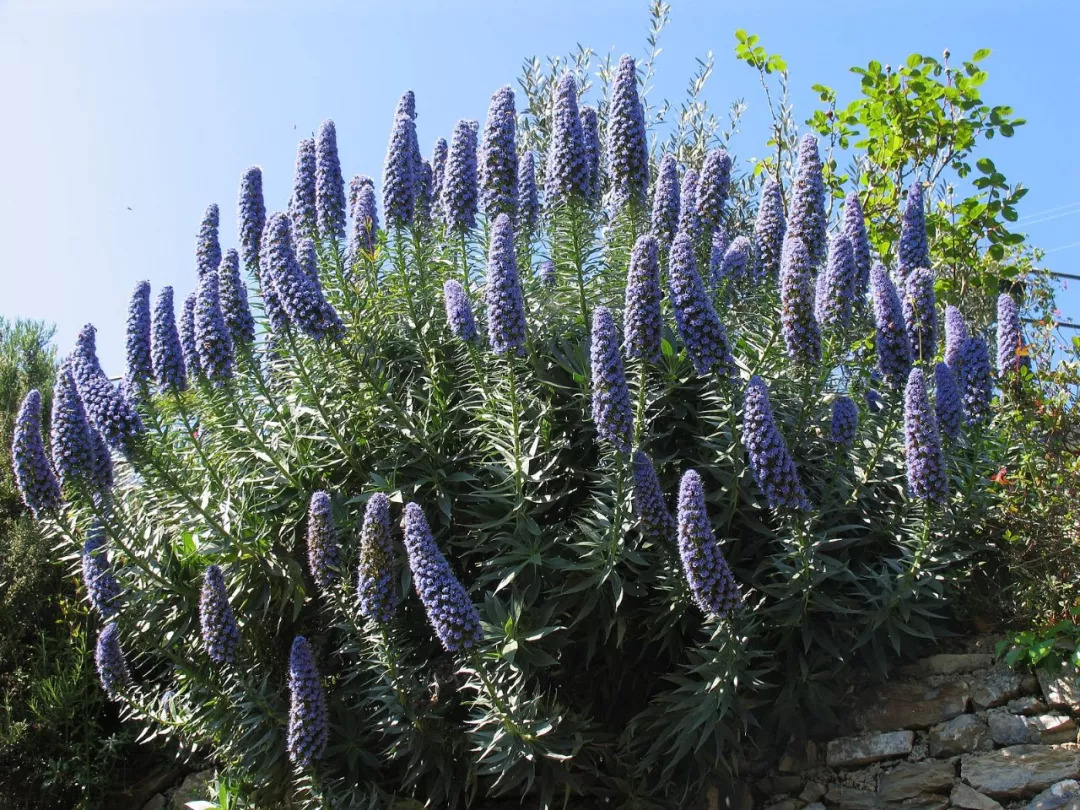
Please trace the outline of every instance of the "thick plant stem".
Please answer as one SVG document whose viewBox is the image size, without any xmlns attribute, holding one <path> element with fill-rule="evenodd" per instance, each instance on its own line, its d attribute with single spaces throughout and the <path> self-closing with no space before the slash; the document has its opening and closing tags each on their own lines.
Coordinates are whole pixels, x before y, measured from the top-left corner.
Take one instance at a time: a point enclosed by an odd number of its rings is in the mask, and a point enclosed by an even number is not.
<svg viewBox="0 0 1080 810">
<path fill-rule="evenodd" d="M 469 659 L 473 669 L 477 674 L 483 683 L 485 690 L 506 730 L 512 735 L 531 742 L 532 736 L 524 733 L 515 721 L 510 711 L 496 690 L 485 669 L 478 653 L 472 652 Z"/>
<path fill-rule="evenodd" d="M 517 392 L 517 371 L 516 367 L 517 361 L 516 357 L 512 352 L 507 356 L 508 368 L 509 393 L 512 415 L 512 428 L 513 434 L 512 438 L 514 459 L 514 479 L 516 500 L 515 511 L 519 510 L 523 502 L 523 479 L 521 457 L 520 432 L 520 410 Z"/>
<path fill-rule="evenodd" d="M 883 432 L 882 436 L 876 445 L 869 464 L 866 468 L 862 477 L 854 489 L 848 503 L 852 503 L 856 502 L 859 495 L 868 482 L 873 473 L 878 461 L 888 442 L 890 437 L 898 422 L 898 418 L 895 412 L 890 415 Z"/>
<path fill-rule="evenodd" d="M 462 284 L 467 297 L 470 290 L 470 274 L 468 258 L 467 235 L 464 231 L 460 235 L 460 244 L 462 268 Z"/>
<path fill-rule="evenodd" d="M 222 492 L 227 489 L 217 470 L 211 462 L 199 437 L 191 423 L 190 416 L 184 403 L 182 393 L 174 388 L 173 392 L 177 405 L 177 409 L 186 432 L 198 456 L 202 462 L 208 475 Z"/>
<path fill-rule="evenodd" d="M 638 371 L 638 396 L 635 420 L 634 437 L 634 442 L 635 446 L 640 445 L 645 427 L 647 404 L 647 374 L 648 364 L 646 360 L 641 359 Z"/>
</svg>

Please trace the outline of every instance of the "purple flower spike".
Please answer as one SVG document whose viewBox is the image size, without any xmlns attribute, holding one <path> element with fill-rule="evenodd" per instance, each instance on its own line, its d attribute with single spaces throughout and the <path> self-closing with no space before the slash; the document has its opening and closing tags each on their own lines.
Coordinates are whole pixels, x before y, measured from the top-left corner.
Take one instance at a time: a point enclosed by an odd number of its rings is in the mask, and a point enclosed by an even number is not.
<svg viewBox="0 0 1080 810">
<path fill-rule="evenodd" d="M 417 503 L 407 503 L 404 512 L 404 540 L 417 594 L 423 604 L 430 623 L 444 648 L 449 652 L 467 650 L 484 640 L 479 616 L 466 590 L 455 576 L 448 563 L 436 544 L 422 510 Z"/>
<path fill-rule="evenodd" d="M 1026 348 L 1022 330 L 1019 311 L 1015 300 L 1008 293 L 1003 293 L 998 296 L 997 317 L 997 357 L 998 373 L 1002 379 L 1007 379 L 1019 373 L 1021 367 L 1027 368 L 1030 362 L 1026 353 L 1022 354 Z"/>
<path fill-rule="evenodd" d="M 697 242 L 701 234 L 701 227 L 696 207 L 696 200 L 698 180 L 698 173 L 692 169 L 687 169 L 682 180 L 679 216 L 678 233 L 687 235 L 693 243 Z"/>
<path fill-rule="evenodd" d="M 698 218 L 704 235 L 710 239 L 713 233 L 723 227 L 724 211 L 730 188 L 732 161 L 726 150 L 716 149 L 709 152 L 706 156 L 698 182 L 696 200 Z"/>
<path fill-rule="evenodd" d="M 61 486 L 64 490 L 77 483 L 93 484 L 95 465 L 95 448 L 91 436 L 91 428 L 72 376 L 70 360 L 66 358 L 59 368 L 53 390 L 51 429 L 50 437 L 53 463 Z"/>
<path fill-rule="evenodd" d="M 326 337 L 338 338 L 343 330 L 343 326 L 335 310 L 323 297 L 321 286 L 301 268 L 293 250 L 289 220 L 284 214 L 277 213 L 270 216 L 263 242 L 263 271 L 277 301 L 289 320 L 301 331 L 313 339 L 320 340 Z M 275 317 L 271 311 L 272 324 Z"/>
<path fill-rule="evenodd" d="M 31 390 L 24 398 L 16 419 L 12 449 L 13 468 L 17 486 L 23 502 L 31 511 L 36 519 L 60 507 L 61 497 L 60 487 L 45 451 L 41 422 L 42 400 L 39 390 Z"/>
<path fill-rule="evenodd" d="M 322 123 L 316 137 L 316 212 L 319 232 L 322 237 L 343 238 L 345 234 L 346 206 L 344 184 L 339 157 L 335 123 L 328 119 Z"/>
<path fill-rule="evenodd" d="M 599 204 L 602 192 L 601 157 L 601 148 L 598 119 L 596 107 L 584 106 L 579 109 L 586 165 L 586 171 L 587 177 L 584 195 L 587 202 L 591 205 Z"/>
<path fill-rule="evenodd" d="M 246 345 L 251 343 L 255 336 L 255 322 L 250 310 L 246 286 L 240 276 L 238 253 L 230 248 L 225 254 L 218 272 L 218 280 L 220 304 L 225 323 L 234 344 Z"/>
<path fill-rule="evenodd" d="M 924 268 L 916 268 L 907 275 L 902 308 L 914 360 L 929 362 L 936 353 L 937 320 L 934 289 L 934 278 L 931 270 Z"/>
<path fill-rule="evenodd" d="M 770 508 L 809 511 L 811 505 L 799 480 L 797 469 L 773 416 L 767 385 L 759 376 L 754 375 L 747 385 L 744 409 L 743 442 L 749 456 L 751 471 Z"/>
<path fill-rule="evenodd" d="M 666 247 L 670 245 L 678 230 L 680 213 L 680 191 L 677 160 L 673 154 L 665 154 L 660 163 L 653 198 L 651 217 L 652 231 L 660 242 Z"/>
<path fill-rule="evenodd" d="M 379 222 L 376 197 L 373 185 L 364 185 L 358 191 L 352 211 L 353 224 L 349 249 L 354 262 L 359 259 L 361 253 L 373 254 L 377 243 L 377 236 L 379 228 Z"/>
<path fill-rule="evenodd" d="M 567 73 L 559 81 L 555 90 L 552 129 L 548 155 L 545 190 L 547 204 L 552 205 L 561 199 L 584 195 L 588 179 L 588 171 L 577 99 L 577 86 L 573 75 Z"/>
<path fill-rule="evenodd" d="M 647 233 L 638 238 L 631 255 L 625 294 L 624 348 L 627 357 L 640 359 L 649 362 L 660 362 L 662 326 L 659 247 L 656 237 Z"/>
<path fill-rule="evenodd" d="M 834 400 L 832 409 L 830 429 L 830 441 L 845 448 L 850 448 L 854 443 L 857 435 L 858 423 L 858 407 L 850 397 L 840 396 Z"/>
<path fill-rule="evenodd" d="M 826 193 L 822 173 L 822 166 L 816 138 L 810 134 L 805 134 L 800 141 L 798 152 L 798 169 L 793 188 L 788 226 L 788 235 L 800 238 L 806 246 L 812 265 L 817 265 L 826 258 L 826 223 L 825 201 Z"/>
<path fill-rule="evenodd" d="M 547 260 L 537 264 L 537 274 L 542 285 L 548 288 L 554 288 L 557 281 L 555 265 L 553 261 Z"/>
<path fill-rule="evenodd" d="M 203 277 L 199 283 L 195 311 L 195 337 L 200 366 L 205 377 L 213 384 L 219 385 L 230 379 L 233 373 L 233 344 L 221 309 L 218 274 L 214 273 Z"/>
<path fill-rule="evenodd" d="M 905 431 L 905 453 L 907 465 L 908 493 L 911 497 L 943 504 L 948 494 L 948 481 L 935 414 L 930 406 L 924 374 L 921 368 L 913 368 L 910 373 L 905 393 L 904 427 Z"/>
<path fill-rule="evenodd" d="M 231 665 L 235 663 L 235 657 L 240 641 L 240 632 L 233 611 L 229 602 L 223 573 L 217 565 L 211 565 L 205 570 L 200 602 L 200 623 L 203 640 L 210 658 L 215 663 L 221 665 Z"/>
<path fill-rule="evenodd" d="M 207 274 L 215 272 L 221 260 L 221 251 L 218 234 L 219 226 L 219 210 L 217 204 L 212 204 L 207 207 L 197 238 L 196 251 L 197 271 L 200 278 Z"/>
<path fill-rule="evenodd" d="M 623 55 L 616 70 L 612 86 L 607 129 L 607 163 L 611 181 L 612 197 L 616 210 L 628 204 L 644 208 L 649 180 L 649 156 L 643 109 L 639 95 L 635 60 L 627 55 Z"/>
<path fill-rule="evenodd" d="M 678 330 L 682 337 L 697 373 L 703 376 L 714 372 L 724 377 L 734 377 L 736 369 L 726 331 L 715 311 L 711 299 L 697 270 L 693 246 L 688 234 L 680 231 L 672 245 L 669 264 L 669 287 Z"/>
<path fill-rule="evenodd" d="M 821 276 L 822 296 L 816 314 L 821 327 L 833 333 L 844 330 L 850 325 L 855 292 L 857 270 L 851 242 L 845 234 L 837 234 L 830 241 L 827 267 Z"/>
<path fill-rule="evenodd" d="M 876 327 L 876 341 L 878 368 L 888 386 L 896 391 L 907 381 L 912 361 L 910 342 L 903 316 L 901 303 L 896 289 L 886 269 L 880 264 L 875 264 L 871 272 L 871 285 Z"/>
<path fill-rule="evenodd" d="M 361 190 L 366 186 L 370 187 L 374 190 L 374 180 L 370 176 L 359 174 L 353 177 L 349 182 L 348 197 L 348 204 L 350 213 L 355 208 L 357 200 Z"/>
<path fill-rule="evenodd" d="M 474 343 L 478 341 L 479 337 L 471 305 L 462 285 L 457 280 L 449 279 L 444 283 L 444 300 L 447 318 L 451 331 L 456 337 L 467 343 Z"/>
<path fill-rule="evenodd" d="M 966 323 L 960 310 L 952 305 L 947 305 L 945 312 L 945 361 L 959 382 L 960 378 L 960 366 L 965 342 L 969 336 Z"/>
<path fill-rule="evenodd" d="M 592 405 L 593 416 L 599 437 L 609 442 L 618 453 L 628 453 L 632 442 L 634 417 L 618 342 L 618 334 L 610 309 L 599 305 L 594 312 L 591 337 L 591 361 L 593 394 Z"/>
<path fill-rule="evenodd" d="M 670 540 L 676 535 L 676 523 L 666 505 L 660 483 L 651 460 L 642 450 L 636 450 L 633 455 L 633 513 L 637 521 L 638 527 L 643 536 L 651 540 Z"/>
<path fill-rule="evenodd" d="M 925 217 L 924 191 L 921 181 L 916 181 L 910 187 L 901 224 L 901 231 L 898 249 L 898 273 L 900 281 L 906 281 L 908 275 L 917 268 L 931 268 L 931 262 L 928 246 Z"/>
<path fill-rule="evenodd" d="M 514 90 L 505 85 L 492 96 L 483 135 L 480 166 L 482 209 L 489 219 L 494 219 L 499 213 L 505 213 L 514 218 L 517 212 L 517 175 L 518 163 L 516 151 L 516 115 Z"/>
<path fill-rule="evenodd" d="M 976 337 L 969 337 L 964 344 L 960 362 L 966 424 L 970 426 L 982 426 L 990 419 L 990 407 L 993 391 L 989 350 L 985 341 Z"/>
<path fill-rule="evenodd" d="M 100 524 L 95 523 L 88 532 L 81 556 L 83 580 L 90 602 L 104 620 L 116 614 L 121 594 L 121 589 L 112 571 L 107 554 L 105 533 Z"/>
<path fill-rule="evenodd" d="M 152 318 L 152 337 L 151 344 L 152 362 L 156 381 L 162 391 L 183 391 L 186 387 L 186 370 L 184 353 L 175 320 L 173 287 L 167 286 L 162 288 L 156 300 Z"/>
<path fill-rule="evenodd" d="M 294 247 L 296 257 L 301 269 L 311 281 L 319 282 L 318 267 L 318 253 L 315 240 L 309 237 L 296 238 L 294 233 L 295 242 Z"/>
<path fill-rule="evenodd" d="M 808 248 L 798 236 L 789 235 L 785 243 L 780 272 L 780 287 L 782 331 L 788 356 L 804 366 L 815 366 L 821 360 L 821 340 L 820 329 L 814 316 L 815 294 L 812 278 L 812 260 Z"/>
<path fill-rule="evenodd" d="M 448 228 L 463 234 L 474 227 L 478 201 L 477 172 L 477 148 L 475 122 L 460 119 L 455 126 L 448 156 L 441 198 L 444 219 Z"/>
<path fill-rule="evenodd" d="M 852 192 L 845 199 L 841 232 L 850 241 L 855 268 L 854 300 L 863 301 L 869 288 L 870 281 L 871 259 L 870 249 L 864 216 L 858 193 Z"/>
<path fill-rule="evenodd" d="M 361 535 L 360 559 L 358 569 L 358 602 L 361 615 L 379 624 L 384 624 L 392 620 L 396 612 L 399 601 L 393 574 L 394 555 L 389 516 L 389 500 L 384 493 L 374 493 L 366 506 Z"/>
<path fill-rule="evenodd" d="M 133 439 L 142 431 L 142 424 L 138 414 L 124 395 L 107 377 L 101 367 L 96 354 L 96 329 L 88 323 L 79 333 L 75 350 L 72 354 L 72 372 L 80 396 L 92 427 L 101 434 L 109 446 L 126 455 L 130 453 Z"/>
<path fill-rule="evenodd" d="M 429 162 L 422 159 L 418 167 L 417 182 L 417 193 L 414 216 L 414 220 L 418 225 L 429 226 L 432 221 L 432 206 L 434 197 L 433 184 L 433 170 Z"/>
<path fill-rule="evenodd" d="M 943 363 L 938 363 L 935 368 L 935 387 L 936 391 L 935 400 L 937 421 L 940 431 L 948 440 L 955 441 L 959 436 L 963 422 L 964 414 L 962 398 L 955 376 L 947 364 Z"/>
<path fill-rule="evenodd" d="M 253 270 L 257 270 L 262 232 L 265 224 L 266 212 L 263 194 L 262 169 L 256 165 L 246 170 L 241 179 L 239 195 L 238 215 L 241 250 L 245 266 Z"/>
<path fill-rule="evenodd" d="M 416 140 L 415 122 L 411 116 L 398 114 L 395 118 L 384 165 L 383 182 L 383 208 L 388 224 L 393 227 L 404 227 L 412 224 L 415 209 L 416 195 L 416 165 L 412 145 Z"/>
<path fill-rule="evenodd" d="M 195 325 L 195 313 L 197 293 L 193 292 L 185 300 L 180 323 L 180 339 L 184 364 L 188 374 L 194 377 L 202 373 L 198 354 Z"/>
<path fill-rule="evenodd" d="M 412 90 L 407 90 L 399 99 L 394 116 L 406 118 L 414 124 L 408 132 L 407 152 L 410 156 L 413 167 L 413 174 L 414 180 L 419 181 L 420 177 L 422 159 L 415 124 L 417 117 L 415 95 Z"/>
<path fill-rule="evenodd" d="M 441 217 L 442 204 L 441 195 L 445 174 L 445 169 L 448 157 L 448 143 L 443 137 L 436 140 L 431 159 L 432 173 L 432 212 Z"/>
<path fill-rule="evenodd" d="M 289 684 L 291 701 L 287 734 L 287 749 L 290 761 L 299 768 L 308 768 L 325 754 L 329 736 L 329 714 L 325 695 L 310 643 L 302 636 L 297 636 L 292 643 L 289 665 Z"/>
<path fill-rule="evenodd" d="M 308 558 L 311 575 L 319 589 L 325 592 L 337 581 L 340 562 L 340 551 L 336 536 L 336 529 L 332 511 L 331 499 L 326 491 L 318 491 L 311 496 L 308 514 L 307 541 Z"/>
<path fill-rule="evenodd" d="M 289 215 L 292 221 L 292 228 L 299 235 L 311 235 L 316 231 L 318 217 L 316 203 L 316 173 L 317 163 L 315 139 L 307 138 L 300 141 L 297 151 L 293 191 L 289 206 Z"/>
<path fill-rule="evenodd" d="M 724 256 L 729 246 L 726 232 L 722 227 L 713 232 L 710 248 L 708 274 L 710 287 L 715 291 L 725 279 Z"/>
<path fill-rule="evenodd" d="M 768 278 L 774 279 L 778 277 L 787 229 L 784 212 L 782 192 L 780 186 L 773 178 L 769 177 L 764 181 L 754 227 L 754 241 L 756 246 L 759 265 L 758 276 L 763 279 Z"/>
<path fill-rule="evenodd" d="M 713 533 L 707 511 L 701 477 L 695 470 L 689 470 L 683 475 L 680 485 L 678 501 L 678 544 L 685 575 L 695 603 L 705 614 L 726 617 L 739 606 L 740 596 L 733 576 Z"/>
<path fill-rule="evenodd" d="M 130 302 L 127 321 L 126 360 L 126 379 L 129 389 L 135 392 L 141 392 L 153 377 L 153 368 L 151 356 L 151 334 L 150 283 L 144 280 L 137 283 Z"/>
<path fill-rule="evenodd" d="M 514 243 L 513 225 L 508 215 L 502 214 L 496 218 L 491 234 L 486 287 L 485 293 L 489 326 L 489 337 L 493 351 L 497 354 L 512 352 L 523 354 L 527 328 L 522 293 L 517 270 Z"/>
<path fill-rule="evenodd" d="M 739 236 L 734 239 L 724 252 L 718 278 L 735 281 L 739 281 L 747 277 L 752 265 L 752 244 L 749 238 L 744 236 Z M 722 240 L 724 235 L 723 228 L 718 228 L 714 233 L 714 239 L 719 236 Z"/>
<path fill-rule="evenodd" d="M 131 685 L 131 676 L 119 644 L 119 632 L 116 623 L 109 623 L 101 630 L 96 647 L 95 659 L 101 683 L 107 695 L 114 699 Z"/>
<path fill-rule="evenodd" d="M 520 158 L 518 170 L 518 186 L 517 190 L 518 208 L 518 223 L 519 231 L 523 234 L 530 234 L 535 227 L 538 220 L 540 209 L 535 173 L 535 159 L 532 151 L 527 151 Z"/>
</svg>

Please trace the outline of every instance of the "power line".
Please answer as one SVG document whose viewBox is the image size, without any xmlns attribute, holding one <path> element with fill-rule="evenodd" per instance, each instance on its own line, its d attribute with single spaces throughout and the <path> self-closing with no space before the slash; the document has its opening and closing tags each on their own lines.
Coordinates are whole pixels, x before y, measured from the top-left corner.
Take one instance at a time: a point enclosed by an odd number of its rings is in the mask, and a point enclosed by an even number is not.
<svg viewBox="0 0 1080 810">
<path fill-rule="evenodd" d="M 1052 208 L 1028 214 L 1018 220 L 1018 222 L 1022 222 L 1041 217 L 1048 214 L 1052 214 L 1062 210 L 1080 207 L 1080 200 L 1076 201 Z"/>
<path fill-rule="evenodd" d="M 1080 240 L 1075 242 L 1053 248 L 1045 250 L 1044 253 L 1047 254 L 1053 253 L 1070 249 L 1077 247 L 1080 247 Z M 1076 278 L 1074 275 L 1072 278 Z"/>
<path fill-rule="evenodd" d="M 1022 222 L 1018 221 L 1018 225 L 1029 227 L 1033 225 L 1037 225 L 1080 214 L 1080 208 L 1031 220 L 1026 222 Z"/>
</svg>

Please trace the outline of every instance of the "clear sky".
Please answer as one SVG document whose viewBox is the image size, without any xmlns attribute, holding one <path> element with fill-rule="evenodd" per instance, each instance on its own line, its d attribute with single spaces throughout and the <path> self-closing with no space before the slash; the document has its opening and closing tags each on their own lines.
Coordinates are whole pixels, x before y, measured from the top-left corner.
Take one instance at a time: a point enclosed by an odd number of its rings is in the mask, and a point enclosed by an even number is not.
<svg viewBox="0 0 1080 810">
<path fill-rule="evenodd" d="M 345 177 L 361 172 L 379 177 L 396 98 L 406 89 L 416 90 L 420 140 L 424 152 L 460 118 L 483 119 L 491 93 L 505 83 L 515 84 L 523 57 L 570 52 L 580 42 L 602 53 L 645 55 L 646 0 L 424 0 L 361 2 L 184 2 L 12 0 L 0 5 L 0 314 L 55 322 L 59 347 L 66 352 L 83 322 L 97 324 L 101 359 L 110 373 L 121 373 L 126 302 L 137 279 L 176 287 L 178 301 L 194 287 L 194 241 L 202 213 L 210 201 L 222 206 L 222 247 L 236 246 L 236 195 L 241 172 L 252 163 L 263 166 L 268 210 L 279 210 L 288 199 L 296 143 L 328 117 L 336 121 Z M 856 93 L 856 78 L 846 68 L 874 59 L 898 65 L 911 51 L 937 55 L 947 46 L 958 60 L 983 46 L 993 49 L 983 96 L 992 103 L 1011 104 L 1028 122 L 1011 141 L 995 139 L 988 153 L 1011 181 L 1021 180 L 1032 189 L 1020 207 L 1021 225 L 1049 253 L 1047 265 L 1080 275 L 1080 175 L 1075 139 L 1080 127 L 1080 96 L 1074 66 L 1080 39 L 1080 13 L 1074 0 L 791 1 L 673 0 L 672 21 L 665 32 L 654 99 L 679 99 L 698 56 L 713 49 L 718 63 L 706 96 L 715 108 L 743 96 L 751 107 L 733 147 L 738 159 L 760 154 L 766 137 L 764 105 L 754 72 L 733 58 L 734 29 L 759 33 L 766 48 L 787 58 L 799 121 L 814 110 L 813 83 L 835 86 L 845 102 Z M 1080 322 L 1079 281 L 1060 298 L 1063 317 Z"/>
</svg>

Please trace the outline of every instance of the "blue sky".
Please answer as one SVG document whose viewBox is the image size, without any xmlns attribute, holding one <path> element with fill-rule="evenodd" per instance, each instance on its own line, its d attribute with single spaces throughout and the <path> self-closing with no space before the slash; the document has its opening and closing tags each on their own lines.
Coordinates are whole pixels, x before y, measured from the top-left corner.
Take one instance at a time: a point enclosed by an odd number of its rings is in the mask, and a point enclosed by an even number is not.
<svg viewBox="0 0 1080 810">
<path fill-rule="evenodd" d="M 58 325 L 57 342 L 66 352 L 83 322 L 98 325 L 101 359 L 112 374 L 122 371 L 126 302 L 136 281 L 147 277 L 155 290 L 170 283 L 181 298 L 194 287 L 194 240 L 202 213 L 210 201 L 222 206 L 222 246 L 236 245 L 235 200 L 240 173 L 251 164 L 263 165 L 268 209 L 279 210 L 288 198 L 296 142 L 328 117 L 336 120 L 345 176 L 363 172 L 379 178 L 395 101 L 406 88 L 416 90 L 421 146 L 425 152 L 461 118 L 483 119 L 491 92 L 504 83 L 515 84 L 523 56 L 566 53 L 582 42 L 602 53 L 644 55 L 648 3 L 585 0 L 331 3 L 177 2 L 17 0 L 0 4 L 0 280 L 0 315 L 40 318 Z M 739 160 L 761 153 L 766 134 L 764 104 L 753 71 L 733 59 L 734 29 L 759 33 L 766 48 L 787 58 L 800 122 L 814 109 L 813 83 L 837 87 L 842 101 L 853 97 L 858 84 L 846 68 L 875 59 L 898 64 L 913 51 L 937 55 L 947 46 L 957 59 L 989 46 L 984 99 L 1013 106 L 1028 122 L 1011 141 L 994 140 L 988 153 L 1007 176 L 1032 188 L 1020 207 L 1020 226 L 1049 252 L 1046 263 L 1063 272 L 1080 273 L 1080 171 L 1075 147 L 1080 111 L 1073 66 L 1080 15 L 1073 2 L 980 0 L 824 3 L 674 0 L 653 98 L 679 99 L 698 56 L 712 49 L 718 62 L 706 96 L 715 108 L 744 97 L 751 108 L 732 147 Z M 1060 298 L 1063 317 L 1080 322 L 1079 281 Z"/>
</svg>

